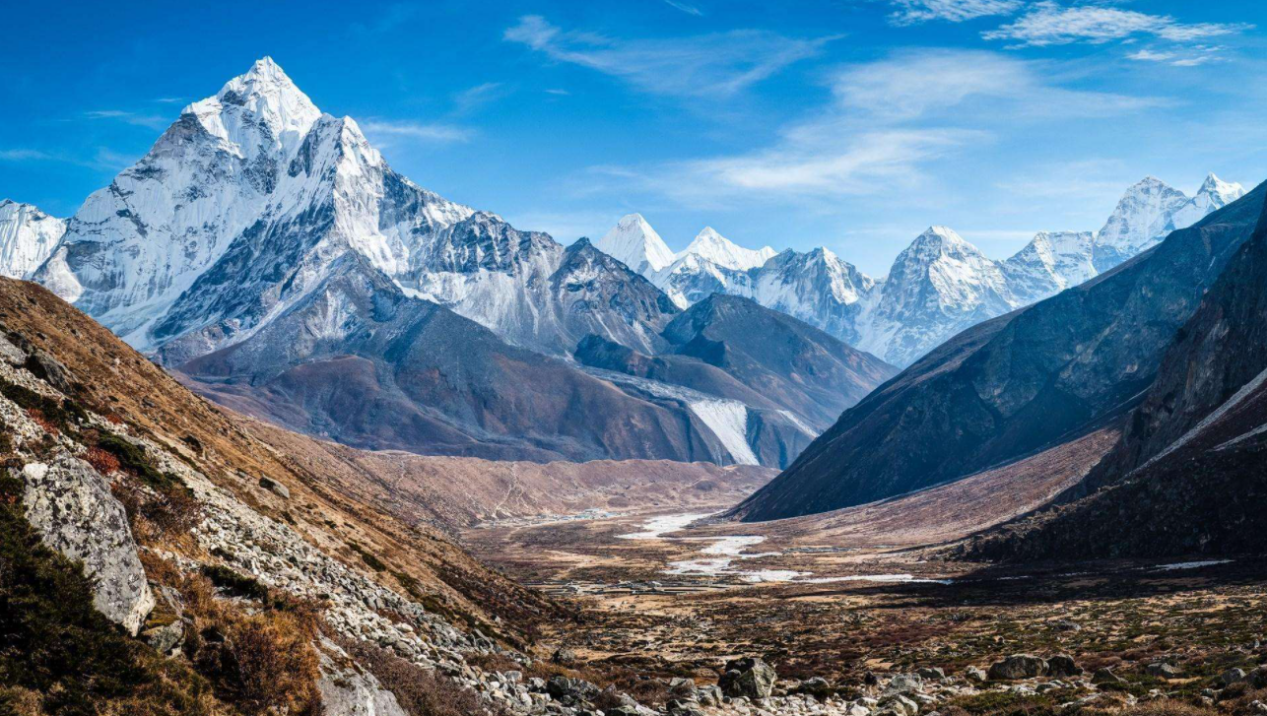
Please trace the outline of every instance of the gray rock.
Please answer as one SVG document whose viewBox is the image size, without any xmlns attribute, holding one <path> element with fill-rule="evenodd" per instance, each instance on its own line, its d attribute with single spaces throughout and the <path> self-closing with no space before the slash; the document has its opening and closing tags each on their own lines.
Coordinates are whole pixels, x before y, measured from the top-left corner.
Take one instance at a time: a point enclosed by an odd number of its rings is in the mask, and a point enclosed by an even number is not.
<svg viewBox="0 0 1267 716">
<path fill-rule="evenodd" d="M 1083 674 L 1083 669 L 1079 667 L 1071 656 L 1060 654 L 1051 657 L 1047 661 L 1048 670 L 1047 671 L 1048 675 L 1054 677 L 1073 677 Z"/>
<path fill-rule="evenodd" d="M 267 477 L 261 477 L 258 484 L 263 488 L 285 499 L 290 500 L 290 495 L 289 490 L 283 485 Z"/>
<path fill-rule="evenodd" d="M 829 682 L 825 679 L 821 677 L 814 677 L 802 682 L 797 689 L 799 693 L 811 695 L 819 699 L 823 699 L 831 695 L 833 691 Z"/>
<path fill-rule="evenodd" d="M 898 674 L 891 679 L 886 687 L 885 692 L 886 695 L 897 694 L 909 694 L 919 692 L 923 690 L 923 680 L 919 675 L 911 674 Z"/>
<path fill-rule="evenodd" d="M 1017 680 L 1037 677 L 1047 673 L 1047 663 L 1041 658 L 1026 654 L 1015 654 L 1007 657 L 1003 660 L 992 665 L 987 673 L 990 680 Z"/>
<path fill-rule="evenodd" d="M 670 682 L 669 689 L 669 695 L 674 698 L 684 701 L 698 702 L 698 690 L 695 684 L 692 680 L 683 678 L 675 678 Z"/>
<path fill-rule="evenodd" d="M 899 716 L 914 716 L 918 714 L 919 708 L 918 704 L 910 698 L 900 694 L 895 694 L 881 700 L 880 706 L 882 711 L 891 711 Z"/>
<path fill-rule="evenodd" d="M 112 495 L 105 480 L 88 463 L 63 453 L 52 464 L 32 463 L 24 467 L 25 489 L 23 499 L 27 519 L 40 535 L 45 545 L 70 559 L 82 562 L 85 573 L 94 581 L 94 606 L 108 618 L 124 627 L 134 637 L 155 605 L 155 599 L 148 585 L 123 505 Z"/>
<path fill-rule="evenodd" d="M 988 676 L 985 671 L 975 666 L 967 668 L 964 673 L 965 678 L 974 682 L 983 682 L 987 680 Z"/>
<path fill-rule="evenodd" d="M 718 683 L 724 695 L 730 697 L 745 697 L 753 700 L 767 698 L 772 695 L 777 676 L 775 670 L 759 658 L 749 657 L 728 662 Z"/>
<path fill-rule="evenodd" d="M 1242 669 L 1238 668 L 1232 668 L 1220 675 L 1219 680 L 1223 686 L 1228 686 L 1245 680 L 1247 676 L 1246 672 Z"/>
<path fill-rule="evenodd" d="M 1181 669 L 1171 664 L 1163 662 L 1159 662 L 1150 664 L 1146 667 L 1146 673 L 1152 676 L 1165 679 L 1179 678 L 1183 673 Z"/>
<path fill-rule="evenodd" d="M 1096 671 L 1092 679 L 1092 683 L 1096 685 L 1124 685 L 1126 680 L 1115 674 L 1111 669 L 1103 668 Z"/>
<path fill-rule="evenodd" d="M 935 667 L 930 668 L 926 667 L 917 670 L 916 673 L 919 677 L 927 681 L 943 681 L 946 677 L 943 669 Z"/>
<path fill-rule="evenodd" d="M 1267 666 L 1260 666 L 1247 674 L 1247 679 L 1254 688 L 1267 688 Z"/>
<path fill-rule="evenodd" d="M 184 625 L 179 619 L 164 626 L 151 628 L 141 633 L 141 637 L 153 648 L 161 654 L 170 654 L 176 649 L 183 644 L 185 631 Z"/>
<path fill-rule="evenodd" d="M 320 652 L 320 664 L 321 676 L 317 683 L 322 699 L 322 710 L 325 716 L 409 716 L 398 703 L 394 694 L 383 688 L 380 682 L 371 674 L 359 668 L 348 668 L 340 665 L 326 653 L 327 650 L 345 658 L 347 653 L 327 639 L 322 639 L 323 648 Z"/>
<path fill-rule="evenodd" d="M 551 655 L 551 661 L 556 664 L 565 666 L 575 664 L 577 660 L 577 655 L 570 649 L 564 647 L 560 647 Z"/>
<path fill-rule="evenodd" d="M 25 362 L 27 358 L 27 353 L 20 349 L 4 335 L 0 332 L 0 360 L 3 360 L 13 366 L 18 367 L 22 366 Z"/>
</svg>

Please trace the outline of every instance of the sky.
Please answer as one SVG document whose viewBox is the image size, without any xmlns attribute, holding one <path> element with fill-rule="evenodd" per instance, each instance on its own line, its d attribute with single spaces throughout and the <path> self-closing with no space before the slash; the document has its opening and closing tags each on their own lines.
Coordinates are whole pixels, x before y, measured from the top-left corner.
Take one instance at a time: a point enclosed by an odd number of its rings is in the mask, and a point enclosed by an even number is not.
<svg viewBox="0 0 1267 716">
<path fill-rule="evenodd" d="M 354 117 L 395 170 L 450 199 L 498 213 L 520 228 L 547 231 L 563 242 L 603 235 L 624 213 L 641 212 L 676 251 L 707 224 L 743 246 L 806 249 L 823 245 L 870 274 L 884 275 L 896 254 L 929 225 L 948 225 L 996 259 L 1018 251 L 1038 230 L 1097 230 L 1127 186 L 1150 174 L 1192 194 L 1210 171 L 1250 188 L 1267 178 L 1267 3 L 1160 0 L 826 0 L 820 2 L 723 0 L 337 2 L 98 3 L 6 2 L 6 42 L 0 45 L 0 196 L 35 204 L 54 215 L 70 216 L 89 194 L 145 153 L 186 104 L 211 95 L 262 56 L 271 56 L 324 112 Z"/>
</svg>

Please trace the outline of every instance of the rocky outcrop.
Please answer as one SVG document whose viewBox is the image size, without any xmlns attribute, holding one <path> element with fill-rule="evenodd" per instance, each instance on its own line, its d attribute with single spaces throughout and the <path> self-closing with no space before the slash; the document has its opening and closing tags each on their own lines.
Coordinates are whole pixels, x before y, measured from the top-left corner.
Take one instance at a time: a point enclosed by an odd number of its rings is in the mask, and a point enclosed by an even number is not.
<svg viewBox="0 0 1267 716">
<path fill-rule="evenodd" d="M 23 499 L 27 519 L 39 533 L 44 544 L 72 560 L 81 562 L 85 571 L 95 582 L 94 604 L 103 614 L 135 636 L 156 603 L 147 583 L 123 505 L 111 494 L 106 480 L 87 463 L 68 455 L 62 455 L 51 463 L 28 463 L 21 474 L 26 484 Z"/>
</svg>

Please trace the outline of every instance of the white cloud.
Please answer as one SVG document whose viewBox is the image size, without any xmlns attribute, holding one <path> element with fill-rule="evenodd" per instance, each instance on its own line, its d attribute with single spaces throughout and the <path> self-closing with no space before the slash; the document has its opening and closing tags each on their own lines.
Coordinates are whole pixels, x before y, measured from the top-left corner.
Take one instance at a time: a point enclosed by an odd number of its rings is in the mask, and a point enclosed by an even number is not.
<svg viewBox="0 0 1267 716">
<path fill-rule="evenodd" d="M 1116 40 L 1126 40 L 1136 35 L 1145 34 L 1176 42 L 1187 42 L 1240 33 L 1254 27 L 1248 24 L 1226 24 L 1216 23 L 1182 24 L 1170 16 L 1156 15 L 1113 7 L 1085 5 L 1065 8 L 1053 1 L 1047 0 L 1034 4 L 1026 14 L 1009 24 L 983 34 L 984 39 L 1013 41 L 1022 46 L 1040 46 L 1063 45 L 1081 42 L 1100 44 Z"/>
<path fill-rule="evenodd" d="M 704 16 L 702 10 L 695 6 L 684 3 L 677 0 L 664 0 L 665 3 L 671 7 L 685 13 L 695 16 Z"/>
<path fill-rule="evenodd" d="M 680 162 L 620 178 L 610 167 L 601 169 L 601 175 L 641 183 L 664 194 L 704 204 L 742 196 L 746 199 L 798 199 L 872 195 L 908 190 L 927 183 L 930 164 L 970 146 L 980 146 L 1013 129 L 1018 122 L 1050 122 L 1113 116 L 1159 105 L 1159 100 L 1068 89 L 1047 78 L 1051 66 L 991 52 L 948 50 L 901 53 L 883 60 L 844 68 L 832 79 L 833 101 L 813 115 L 783 128 L 771 146 L 745 153 Z"/>
<path fill-rule="evenodd" d="M 452 143 L 469 141 L 472 134 L 470 130 L 460 127 L 442 124 L 428 124 L 406 121 L 373 120 L 361 124 L 362 129 L 368 134 L 383 136 L 402 137 L 426 142 L 443 143 Z"/>
<path fill-rule="evenodd" d="M 171 123 L 170 119 L 162 116 L 141 114 L 129 111 L 119 110 L 97 110 L 85 112 L 84 116 L 90 119 L 99 120 L 113 120 L 136 126 L 141 126 L 153 129 L 164 129 Z"/>
<path fill-rule="evenodd" d="M 790 38 L 766 31 L 742 30 L 685 38 L 651 39 L 617 39 L 591 33 L 562 30 L 539 16 L 526 16 L 503 34 L 505 40 L 522 44 L 556 61 L 583 66 L 621 79 L 644 91 L 679 97 L 723 97 L 732 95 L 796 62 L 816 55 L 829 38 L 807 40 Z"/>
<path fill-rule="evenodd" d="M 455 108 L 458 113 L 466 113 L 488 104 L 508 95 L 511 91 L 498 82 L 487 82 L 469 88 L 458 93 L 454 97 Z"/>
<path fill-rule="evenodd" d="M 1128 59 L 1145 62 L 1163 63 L 1178 67 L 1195 67 L 1221 60 L 1217 53 L 1223 48 L 1215 46 L 1197 46 L 1193 48 L 1174 51 L 1157 51 L 1145 48 L 1127 55 Z"/>
<path fill-rule="evenodd" d="M 0 151 L 0 160 L 17 162 L 22 161 L 33 161 L 52 160 L 56 158 L 42 151 L 30 149 L 5 149 Z"/>
<path fill-rule="evenodd" d="M 1023 4 L 1021 0 L 892 0 L 892 4 L 897 8 L 890 17 L 895 24 L 906 25 L 937 20 L 960 22 L 987 16 L 1011 15 L 1021 8 Z"/>
</svg>

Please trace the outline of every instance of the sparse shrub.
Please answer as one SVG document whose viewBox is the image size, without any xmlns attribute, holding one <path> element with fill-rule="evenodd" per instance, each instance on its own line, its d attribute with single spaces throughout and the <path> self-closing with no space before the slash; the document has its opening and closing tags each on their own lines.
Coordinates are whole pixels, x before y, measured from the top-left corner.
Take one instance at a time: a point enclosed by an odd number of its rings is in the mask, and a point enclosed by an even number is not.
<svg viewBox="0 0 1267 716">
<path fill-rule="evenodd" d="M 362 642 L 341 639 L 340 645 L 375 676 L 384 687 L 395 695 L 400 706 L 410 716 L 476 716 L 483 715 L 498 716 L 506 712 L 483 701 L 473 692 L 431 671 L 425 670 L 379 647 Z"/>
<path fill-rule="evenodd" d="M 232 595 L 262 601 L 267 601 L 269 594 L 267 587 L 254 578 L 239 573 L 229 568 L 218 565 L 204 565 L 201 571 L 214 585 Z"/>
<path fill-rule="evenodd" d="M 118 458 L 113 454 L 99 447 L 94 446 L 88 450 L 85 456 L 85 460 L 99 473 L 103 475 L 108 475 L 121 469 L 121 464 Z"/>
<path fill-rule="evenodd" d="M 119 461 L 121 469 L 141 479 L 158 490 L 169 490 L 178 485 L 183 486 L 179 478 L 171 473 L 164 473 L 155 468 L 142 448 L 112 433 L 106 432 L 98 438 L 97 447 L 113 455 Z"/>
</svg>

